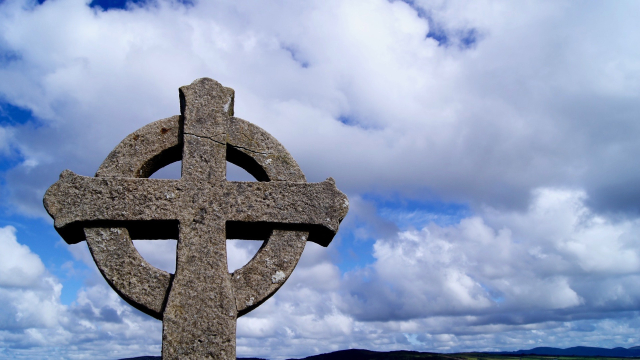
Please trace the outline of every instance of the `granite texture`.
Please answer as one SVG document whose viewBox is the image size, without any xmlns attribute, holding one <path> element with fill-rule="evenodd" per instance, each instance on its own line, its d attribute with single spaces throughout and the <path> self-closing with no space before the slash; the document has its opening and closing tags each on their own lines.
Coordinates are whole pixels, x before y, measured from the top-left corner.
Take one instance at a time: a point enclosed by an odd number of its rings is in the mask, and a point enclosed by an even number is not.
<svg viewBox="0 0 640 360">
<path fill-rule="evenodd" d="M 233 117 L 234 91 L 211 79 L 203 78 L 179 89 L 181 114 L 149 124 L 126 137 L 108 156 L 93 177 L 79 176 L 66 169 L 45 194 L 44 205 L 53 218 L 56 230 L 70 245 L 86 239 L 95 262 L 107 281 L 128 303 L 163 322 L 163 343 L 162 354 L 164 359 L 235 359 L 236 320 L 261 304 L 276 292 L 292 273 L 308 240 L 327 246 L 332 240 L 348 210 L 348 200 L 331 178 L 319 183 L 308 183 L 296 162 L 281 144 L 264 130 L 244 120 Z M 167 239 L 178 238 L 176 275 L 154 268 L 142 258 L 133 245 L 131 239 Z M 227 272 L 226 240 L 230 238 L 266 240 L 264 244 L 249 263 L 232 274 Z M 182 177 L 178 180 L 147 179 L 154 171 L 182 159 Z M 250 172 L 259 182 L 226 182 L 226 160 Z"/>
</svg>

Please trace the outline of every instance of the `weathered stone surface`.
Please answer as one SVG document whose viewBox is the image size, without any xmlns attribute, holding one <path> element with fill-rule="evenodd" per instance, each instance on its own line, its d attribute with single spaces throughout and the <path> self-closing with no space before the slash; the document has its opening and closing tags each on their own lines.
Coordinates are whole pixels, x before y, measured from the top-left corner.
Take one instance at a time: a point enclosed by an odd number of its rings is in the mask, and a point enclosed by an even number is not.
<svg viewBox="0 0 640 360">
<path fill-rule="evenodd" d="M 86 228 L 85 232 L 88 244 L 93 257 L 98 267 L 111 286 L 128 302 L 140 310 L 158 319 L 162 319 L 163 306 L 168 293 L 172 275 L 154 267 L 143 259 L 133 245 L 126 228 Z"/>
<path fill-rule="evenodd" d="M 182 158 L 182 136 L 180 136 L 180 116 L 176 116 L 156 121 L 145 126 L 129 135 L 109 154 L 96 173 L 95 177 L 115 177 L 146 178 L 159 169 Z"/>
<path fill-rule="evenodd" d="M 308 183 L 296 162 L 281 144 L 264 130 L 244 120 L 233 117 L 234 91 L 206 77 L 180 89 L 181 115 L 154 122 L 129 135 L 112 151 L 93 178 L 80 176 L 66 170 L 45 195 L 44 204 L 61 236 L 70 244 L 86 239 L 99 269 L 112 287 L 128 302 L 142 311 L 163 321 L 163 359 L 235 359 L 235 333 L 236 319 L 254 309 L 275 293 L 291 274 L 301 256 L 306 240 L 328 246 L 348 210 L 348 198 L 337 189 L 332 178 L 320 183 Z M 176 275 L 154 268 L 139 255 L 130 239 L 178 239 Z M 227 238 L 262 239 L 265 243 L 249 263 L 232 274 L 227 273 L 226 242 Z M 182 159 L 182 175 L 180 180 L 145 179 L 159 168 Z M 251 173 L 261 182 L 226 182 L 226 161 L 230 161 Z"/>
</svg>

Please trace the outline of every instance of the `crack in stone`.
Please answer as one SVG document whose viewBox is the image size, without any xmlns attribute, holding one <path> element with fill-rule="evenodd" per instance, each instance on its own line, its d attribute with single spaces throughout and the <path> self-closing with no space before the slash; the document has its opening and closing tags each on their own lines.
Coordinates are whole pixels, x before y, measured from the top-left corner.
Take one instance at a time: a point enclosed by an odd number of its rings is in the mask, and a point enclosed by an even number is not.
<svg viewBox="0 0 640 360">
<path fill-rule="evenodd" d="M 230 144 L 231 143 L 221 142 L 216 140 L 210 137 L 206 136 L 198 135 L 192 133 L 188 133 L 186 132 L 183 134 L 193 136 L 204 139 L 207 139 L 222 145 L 227 145 L 227 144 L 235 148 L 242 149 L 253 153 L 265 155 L 269 155 L 269 153 L 267 152 L 262 152 L 250 149 L 242 146 Z"/>
<path fill-rule="evenodd" d="M 228 144 L 231 146 L 237 148 L 246 150 L 250 152 L 258 154 L 266 155 L 270 154 L 267 152 L 263 152 L 257 151 L 244 147 L 238 145 Z"/>
<path fill-rule="evenodd" d="M 203 139 L 207 139 L 219 144 L 224 145 L 228 144 L 225 142 L 221 142 L 214 139 L 210 137 L 206 136 L 199 135 L 191 133 L 186 132 L 183 134 L 188 135 L 189 135 Z"/>
</svg>

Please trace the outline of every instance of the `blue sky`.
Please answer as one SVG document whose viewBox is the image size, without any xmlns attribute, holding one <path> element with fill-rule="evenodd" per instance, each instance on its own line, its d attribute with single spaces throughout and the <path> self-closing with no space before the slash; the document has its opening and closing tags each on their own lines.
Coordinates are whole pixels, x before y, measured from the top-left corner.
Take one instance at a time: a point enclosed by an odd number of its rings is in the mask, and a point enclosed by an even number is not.
<svg viewBox="0 0 640 360">
<path fill-rule="evenodd" d="M 131 308 L 112 291 L 97 270 L 84 243 L 69 246 L 60 239 L 42 205 L 43 194 L 65 168 L 91 177 L 105 157 L 125 136 L 144 125 L 179 113 L 178 87 L 208 76 L 236 90 L 235 115 L 259 125 L 277 138 L 296 159 L 310 182 L 332 177 L 350 199 L 350 211 L 333 243 L 327 249 L 309 242 L 293 275 L 273 298 L 238 321 L 237 355 L 284 359 L 349 348 L 448 352 L 579 346 L 628 347 L 640 345 L 640 173 L 634 165 L 640 155 L 640 29 L 637 2 L 493 1 L 279 1 L 264 3 L 241 1 L 197 1 L 89 2 L 82 0 L 3 0 L 0 7 L 0 253 L 0 358 L 105 359 L 160 354 L 161 323 Z M 176 241 L 135 241 L 136 249 L 154 266 L 173 271 Z M 233 270 L 247 262 L 259 247 L 259 242 L 228 240 L 228 263 Z M 248 174 L 230 164 L 227 179 L 250 180 Z M 157 172 L 154 177 L 177 178 L 179 163 Z"/>
</svg>

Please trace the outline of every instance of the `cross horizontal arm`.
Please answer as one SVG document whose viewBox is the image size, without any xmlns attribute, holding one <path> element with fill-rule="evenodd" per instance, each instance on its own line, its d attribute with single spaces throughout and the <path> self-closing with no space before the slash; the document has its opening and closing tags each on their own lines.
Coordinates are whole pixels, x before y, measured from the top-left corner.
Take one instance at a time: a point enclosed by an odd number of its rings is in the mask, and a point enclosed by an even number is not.
<svg viewBox="0 0 640 360">
<path fill-rule="evenodd" d="M 227 182 L 224 197 L 228 203 L 228 212 L 226 216 L 227 221 L 275 223 L 298 225 L 307 225 L 313 228 L 322 228 L 323 237 L 329 237 L 318 242 L 328 244 L 338 230 L 339 225 L 348 212 L 348 201 L 346 195 L 337 189 L 332 178 L 319 183 L 265 182 Z"/>
<path fill-rule="evenodd" d="M 47 191 L 44 198 L 44 205 L 49 214 L 54 218 L 54 226 L 67 243 L 74 243 L 84 239 L 83 228 L 89 222 L 114 221 L 177 220 L 181 190 L 179 180 L 168 180 L 104 177 L 100 178 L 80 176 L 66 169 L 60 176 L 60 180 L 51 186 Z"/>
</svg>

